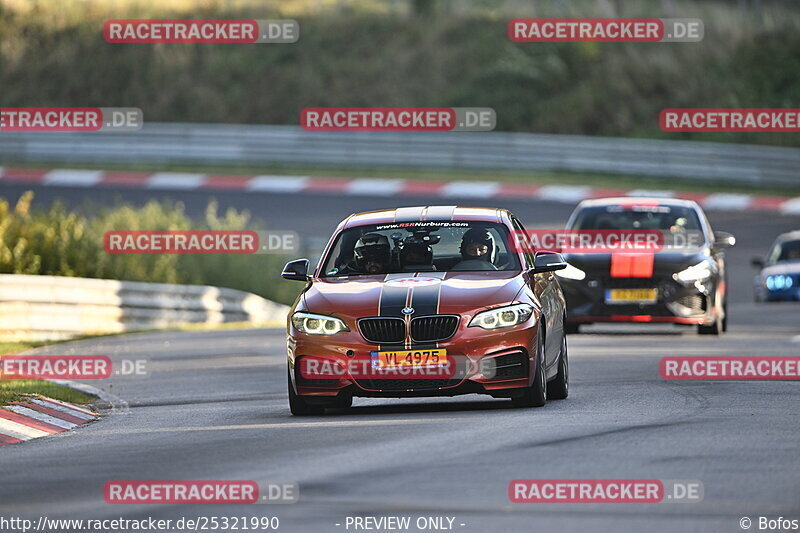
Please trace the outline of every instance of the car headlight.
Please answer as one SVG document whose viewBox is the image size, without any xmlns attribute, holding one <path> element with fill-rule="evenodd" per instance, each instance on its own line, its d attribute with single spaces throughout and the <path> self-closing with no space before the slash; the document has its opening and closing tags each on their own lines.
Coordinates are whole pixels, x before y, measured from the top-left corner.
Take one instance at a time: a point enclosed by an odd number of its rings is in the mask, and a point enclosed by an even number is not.
<svg viewBox="0 0 800 533">
<path fill-rule="evenodd" d="M 684 270 L 673 275 L 674 279 L 682 283 L 693 283 L 697 281 L 701 281 L 709 278 L 713 274 L 711 262 L 708 260 L 704 260 L 697 264 L 689 267 Z"/>
<path fill-rule="evenodd" d="M 770 290 L 779 290 L 790 289 L 793 284 L 793 280 L 791 276 L 779 275 L 773 275 L 766 278 L 766 287 Z"/>
<path fill-rule="evenodd" d="M 558 270 L 554 272 L 557 276 L 568 279 L 577 280 L 582 280 L 586 278 L 586 273 L 582 270 L 568 263 L 565 269 Z"/>
<path fill-rule="evenodd" d="M 475 315 L 469 324 L 470 327 L 475 326 L 490 330 L 514 326 L 527 321 L 533 313 L 533 309 L 532 305 L 521 303 L 481 312 Z"/>
<path fill-rule="evenodd" d="M 292 315 L 291 321 L 295 328 L 304 333 L 314 335 L 332 335 L 344 331 L 349 331 L 349 329 L 342 320 L 335 317 L 304 312 L 297 312 Z"/>
</svg>

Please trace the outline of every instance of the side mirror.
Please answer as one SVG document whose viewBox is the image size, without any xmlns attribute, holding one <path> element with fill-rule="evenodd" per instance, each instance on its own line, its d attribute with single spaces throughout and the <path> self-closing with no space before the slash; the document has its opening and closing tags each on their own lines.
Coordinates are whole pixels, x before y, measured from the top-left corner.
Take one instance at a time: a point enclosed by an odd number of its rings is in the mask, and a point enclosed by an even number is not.
<svg viewBox="0 0 800 533">
<path fill-rule="evenodd" d="M 533 273 L 539 273 L 548 272 L 565 269 L 568 265 L 560 253 L 552 252 L 539 252 L 535 254 Z"/>
<path fill-rule="evenodd" d="M 765 264 L 764 260 L 760 257 L 753 257 L 751 260 L 751 265 L 756 268 L 760 268 L 759 269 L 763 268 Z"/>
<path fill-rule="evenodd" d="M 309 259 L 298 259 L 287 263 L 283 269 L 281 275 L 284 279 L 302 281 L 308 281 L 309 277 L 308 275 L 309 263 Z"/>
<path fill-rule="evenodd" d="M 714 235 L 715 239 L 714 246 L 718 248 L 726 248 L 734 246 L 736 242 L 735 236 L 729 233 L 720 231 L 716 231 Z"/>
</svg>

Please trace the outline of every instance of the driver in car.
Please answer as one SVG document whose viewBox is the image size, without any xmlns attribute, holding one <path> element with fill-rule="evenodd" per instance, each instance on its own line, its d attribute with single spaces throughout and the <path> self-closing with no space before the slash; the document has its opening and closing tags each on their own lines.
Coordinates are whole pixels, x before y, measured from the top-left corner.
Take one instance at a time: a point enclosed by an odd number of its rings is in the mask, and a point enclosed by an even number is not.
<svg viewBox="0 0 800 533">
<path fill-rule="evenodd" d="M 367 274 L 380 274 L 387 273 L 391 262 L 391 247 L 386 236 L 375 233 L 370 233 L 362 236 L 356 243 L 353 251 L 356 265 L 358 270 Z"/>
<path fill-rule="evenodd" d="M 462 238 L 462 242 L 460 247 L 461 261 L 454 266 L 453 270 L 497 270 L 497 268 L 493 263 L 493 259 L 495 247 L 494 239 L 489 231 L 481 228 L 473 228 L 464 233 Z"/>
</svg>

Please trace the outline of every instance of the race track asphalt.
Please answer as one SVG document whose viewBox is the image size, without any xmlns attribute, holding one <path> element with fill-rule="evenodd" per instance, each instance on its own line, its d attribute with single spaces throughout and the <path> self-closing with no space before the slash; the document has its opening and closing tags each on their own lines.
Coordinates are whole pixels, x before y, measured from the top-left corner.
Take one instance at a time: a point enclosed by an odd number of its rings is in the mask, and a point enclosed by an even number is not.
<svg viewBox="0 0 800 533">
<path fill-rule="evenodd" d="M 289 415 L 285 387 L 285 338 L 277 329 L 144 333 L 82 341 L 37 350 L 53 354 L 105 354 L 115 360 L 147 358 L 149 377 L 114 377 L 98 385 L 128 402 L 129 409 L 72 432 L 0 448 L 0 517 L 97 518 L 177 518 L 205 516 L 279 516 L 281 532 L 344 532 L 346 516 L 453 516 L 455 532 L 740 531 L 740 518 L 766 516 L 800 519 L 800 382 L 667 382 L 658 377 L 659 358 L 678 355 L 800 355 L 800 304 L 753 304 L 750 256 L 764 253 L 776 234 L 800 227 L 800 218 L 744 212 L 710 212 L 713 227 L 736 234 L 739 243 L 730 252 L 730 332 L 720 338 L 696 335 L 693 329 L 668 326 L 593 326 L 570 338 L 571 396 L 540 409 L 512 409 L 509 402 L 474 395 L 450 399 L 355 399 L 354 409 L 333 411 L 324 417 L 294 418 Z M 109 505 L 102 498 L 107 480 L 150 480 L 233 479 L 297 482 L 301 501 L 290 505 Z M 705 498 L 699 503 L 615 504 L 513 504 L 507 496 L 509 481 L 520 478 L 700 480 Z M 326 236 L 338 220 L 353 211 L 424 203 L 424 199 L 277 195 L 257 196 L 233 192 L 215 194 L 222 205 L 247 208 L 275 229 L 294 229 L 305 237 Z M 572 206 L 519 200 L 492 203 L 513 209 L 528 226 L 561 227 Z M 58 196 L 75 206 L 89 196 L 102 202 L 105 192 L 53 188 L 36 193 L 44 204 Z M 185 202 L 192 214 L 203 208 L 209 193 L 160 193 Z M 156 192 L 124 192 L 124 200 L 140 203 Z M 13 200 L 19 189 L 3 186 L 0 194 Z M 453 199 L 453 204 L 482 205 L 480 199 Z"/>
</svg>

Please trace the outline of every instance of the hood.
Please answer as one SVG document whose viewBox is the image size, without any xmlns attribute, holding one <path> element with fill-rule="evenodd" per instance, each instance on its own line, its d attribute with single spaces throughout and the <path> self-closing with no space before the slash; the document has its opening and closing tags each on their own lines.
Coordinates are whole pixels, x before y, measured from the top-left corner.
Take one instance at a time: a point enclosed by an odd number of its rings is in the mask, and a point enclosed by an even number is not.
<svg viewBox="0 0 800 533">
<path fill-rule="evenodd" d="M 630 253 L 599 253 L 563 254 L 566 261 L 572 265 L 594 276 L 630 277 L 638 277 L 669 276 L 686 268 L 696 264 L 710 257 L 706 249 L 705 251 L 681 252 Z"/>
<path fill-rule="evenodd" d="M 406 307 L 414 307 L 414 316 L 469 313 L 476 309 L 512 302 L 525 284 L 519 272 L 493 272 L 431 272 L 331 278 L 315 280 L 303 295 L 304 308 L 311 312 L 354 318 L 377 316 L 403 316 L 402 309 Z"/>
<path fill-rule="evenodd" d="M 772 275 L 793 275 L 800 274 L 800 261 L 786 261 L 764 267 L 759 274 L 764 277 Z"/>
</svg>

